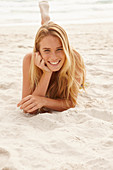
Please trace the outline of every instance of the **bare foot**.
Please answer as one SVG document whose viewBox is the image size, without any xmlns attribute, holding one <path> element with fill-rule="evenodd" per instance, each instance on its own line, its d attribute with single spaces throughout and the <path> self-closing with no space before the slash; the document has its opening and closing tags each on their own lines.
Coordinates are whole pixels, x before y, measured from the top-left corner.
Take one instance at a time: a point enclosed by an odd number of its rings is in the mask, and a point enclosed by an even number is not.
<svg viewBox="0 0 113 170">
<path fill-rule="evenodd" d="M 47 0 L 41 0 L 40 2 L 39 0 L 39 5 L 41 16 L 41 23 L 42 25 L 50 20 L 49 11 L 49 5 Z"/>
</svg>

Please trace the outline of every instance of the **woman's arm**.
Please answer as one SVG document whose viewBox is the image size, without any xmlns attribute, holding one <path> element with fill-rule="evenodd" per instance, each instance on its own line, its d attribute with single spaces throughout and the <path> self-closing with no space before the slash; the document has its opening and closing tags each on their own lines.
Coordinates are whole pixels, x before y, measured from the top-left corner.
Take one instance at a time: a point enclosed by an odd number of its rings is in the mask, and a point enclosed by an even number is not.
<svg viewBox="0 0 113 170">
<path fill-rule="evenodd" d="M 45 96 L 47 91 L 48 86 L 51 78 L 52 72 L 43 71 L 42 77 L 41 77 L 39 82 L 37 86 L 32 93 L 32 90 L 31 92 L 30 83 L 29 74 L 31 61 L 32 53 L 30 53 L 26 55 L 23 60 L 23 85 L 22 94 L 22 98 L 26 97 L 27 96 L 32 94 L 33 95 Z M 38 62 L 40 62 L 39 59 L 38 57 Z"/>
<path fill-rule="evenodd" d="M 48 71 L 48 73 L 43 72 L 43 74 L 37 86 L 33 92 L 33 93 L 31 92 L 30 87 L 29 73 L 31 58 L 32 54 L 29 54 L 25 56 L 23 62 L 23 89 L 22 100 L 19 102 L 17 106 L 24 110 L 24 112 L 30 113 L 34 113 L 35 112 L 39 109 L 43 107 L 47 107 L 46 108 L 58 111 L 63 111 L 68 109 L 72 107 L 74 107 L 71 102 L 72 101 L 69 101 L 61 99 L 52 99 L 45 97 L 46 92 L 50 81 L 51 75 Z"/>
<path fill-rule="evenodd" d="M 37 86 L 32 94 L 35 95 L 41 96 L 45 96 L 49 85 L 50 80 L 52 75 L 52 71 L 50 71 L 50 70 L 47 66 L 44 60 L 39 52 L 38 52 L 34 54 L 35 60 L 34 58 L 34 62 L 35 66 L 36 66 L 41 69 L 43 73 L 40 79 L 40 81 L 39 81 Z"/>
<path fill-rule="evenodd" d="M 52 110 L 61 111 L 67 110 L 67 109 L 75 107 L 76 106 L 73 106 L 71 101 L 62 99 L 55 99 L 45 98 L 44 101 L 44 107 L 48 108 Z"/>
<path fill-rule="evenodd" d="M 30 84 L 29 74 L 31 61 L 32 53 L 30 53 L 26 55 L 23 60 L 23 80 L 22 95 L 22 99 L 21 101 L 28 96 L 32 95 L 33 96 L 45 96 L 47 91 L 47 90 L 50 80 L 52 74 L 53 73 L 49 71 L 48 68 L 45 68 L 46 71 L 43 70 L 43 72 L 42 77 L 41 77 L 39 82 L 37 86 L 32 93 L 31 89 Z M 40 65 L 38 66 L 41 67 L 43 66 L 43 63 L 40 63 L 39 57 L 38 55 L 38 60 L 36 60 L 36 63 Z M 27 112 L 23 107 L 23 109 L 25 113 Z M 18 108 L 20 106 L 18 102 L 18 106 L 17 104 Z"/>
<path fill-rule="evenodd" d="M 23 98 L 31 94 L 32 94 L 32 92 L 30 86 L 29 74 L 31 61 L 32 53 L 30 53 L 26 55 L 23 60 L 23 79 L 22 94 L 22 98 Z"/>
<path fill-rule="evenodd" d="M 47 73 L 45 74 L 44 72 L 37 86 L 32 94 L 33 95 L 41 96 L 45 96 L 47 91 L 51 76 L 52 73 Z"/>
<path fill-rule="evenodd" d="M 26 111 L 28 113 L 33 113 L 37 110 L 43 107 L 45 107 L 49 109 L 59 111 L 63 111 L 68 109 L 74 107 L 71 102 L 72 101 L 60 99 L 51 99 L 46 97 L 38 96 L 30 95 L 22 99 L 20 103 L 17 105 L 21 107 L 19 108 L 22 109 Z"/>
</svg>

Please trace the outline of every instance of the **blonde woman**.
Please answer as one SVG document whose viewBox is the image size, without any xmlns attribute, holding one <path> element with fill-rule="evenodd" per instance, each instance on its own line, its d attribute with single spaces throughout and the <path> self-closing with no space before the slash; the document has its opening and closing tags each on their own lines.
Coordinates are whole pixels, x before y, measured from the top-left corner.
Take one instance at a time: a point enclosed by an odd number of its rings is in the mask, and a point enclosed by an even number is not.
<svg viewBox="0 0 113 170">
<path fill-rule="evenodd" d="M 35 42 L 33 51 L 32 55 L 31 53 L 26 55 L 23 60 L 23 84 L 22 99 L 18 105 L 26 113 L 37 113 L 38 110 L 42 112 L 47 109 L 50 110 L 63 111 L 73 107 L 75 107 L 80 86 L 82 85 L 84 89 L 85 75 L 85 68 L 83 60 L 79 53 L 73 49 L 71 47 L 69 43 L 67 35 L 64 29 L 59 25 L 52 22 L 47 22 L 41 26 L 38 31 L 35 38 Z"/>
</svg>

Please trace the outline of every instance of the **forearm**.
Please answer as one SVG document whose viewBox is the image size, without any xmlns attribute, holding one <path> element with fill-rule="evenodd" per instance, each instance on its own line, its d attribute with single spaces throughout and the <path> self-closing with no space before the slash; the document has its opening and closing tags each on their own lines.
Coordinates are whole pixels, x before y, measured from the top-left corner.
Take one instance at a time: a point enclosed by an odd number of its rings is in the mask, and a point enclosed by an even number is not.
<svg viewBox="0 0 113 170">
<path fill-rule="evenodd" d="M 44 97 L 43 100 L 44 98 L 44 107 L 51 109 L 51 110 L 62 111 L 66 110 L 75 106 L 72 105 L 72 102 L 68 100 L 60 99 L 52 99 Z"/>
<path fill-rule="evenodd" d="M 45 96 L 47 91 L 48 87 L 51 77 L 52 73 L 43 73 L 43 74 L 37 86 L 32 94 L 32 95 L 41 96 Z"/>
</svg>

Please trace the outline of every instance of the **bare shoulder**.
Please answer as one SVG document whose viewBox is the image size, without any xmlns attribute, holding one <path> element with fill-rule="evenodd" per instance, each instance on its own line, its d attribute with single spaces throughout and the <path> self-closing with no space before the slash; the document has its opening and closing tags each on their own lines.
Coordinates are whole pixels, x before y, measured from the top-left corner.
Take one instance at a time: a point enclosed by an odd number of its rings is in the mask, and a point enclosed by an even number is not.
<svg viewBox="0 0 113 170">
<path fill-rule="evenodd" d="M 76 59 L 80 61 L 82 61 L 83 60 L 80 54 L 74 49 L 73 49 L 75 56 Z"/>
<path fill-rule="evenodd" d="M 31 94 L 30 83 L 30 73 L 29 75 L 30 71 L 29 73 L 30 69 L 31 61 L 32 53 L 29 53 L 25 55 L 23 59 L 23 83 L 22 98 L 23 98 Z"/>
<path fill-rule="evenodd" d="M 29 53 L 25 55 L 23 59 L 23 74 L 28 74 L 28 71 L 29 73 L 31 63 L 32 53 Z"/>
<path fill-rule="evenodd" d="M 32 53 L 29 53 L 25 55 L 23 59 L 23 64 L 26 65 L 27 64 L 28 66 L 31 62 Z"/>
<path fill-rule="evenodd" d="M 84 75 L 85 71 L 85 66 L 84 61 L 81 55 L 74 49 L 73 52 L 74 50 L 76 64 L 76 70 L 79 71 L 77 72 L 81 74 L 82 72 Z"/>
</svg>

